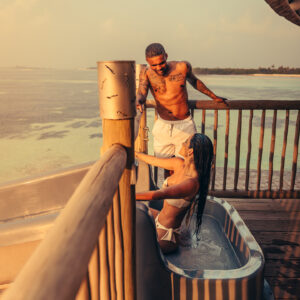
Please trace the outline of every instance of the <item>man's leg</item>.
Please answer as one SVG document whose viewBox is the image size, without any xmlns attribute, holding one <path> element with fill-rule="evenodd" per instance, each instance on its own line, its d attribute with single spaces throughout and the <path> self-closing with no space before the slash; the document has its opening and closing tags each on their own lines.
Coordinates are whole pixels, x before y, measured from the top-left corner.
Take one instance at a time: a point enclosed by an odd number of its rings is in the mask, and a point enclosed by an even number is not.
<svg viewBox="0 0 300 300">
<path fill-rule="evenodd" d="M 191 119 L 184 122 L 174 125 L 173 132 L 173 141 L 175 149 L 175 156 L 179 156 L 180 158 L 179 152 L 182 146 L 182 143 L 186 141 L 190 136 L 196 133 L 196 127 L 194 122 L 193 119 Z"/>
<path fill-rule="evenodd" d="M 165 158 L 169 158 L 174 156 L 173 153 L 175 152 L 175 148 L 173 144 L 165 146 L 166 147 L 158 147 L 157 144 L 155 148 L 155 142 L 154 144 L 154 154 L 156 157 Z M 169 171 L 161 168 L 157 168 L 157 185 L 160 189 L 161 188 L 166 177 L 170 176 Z"/>
<path fill-rule="evenodd" d="M 171 134 L 173 125 L 169 124 L 167 124 L 159 119 L 157 120 L 156 120 L 152 131 L 153 137 L 153 141 L 154 155 L 158 157 L 165 158 L 171 157 L 174 156 L 175 150 L 174 144 L 173 143 Z M 160 168 L 156 168 L 158 169 L 157 174 L 157 183 L 158 187 L 161 187 L 163 183 L 165 177 L 164 174 L 164 170 Z"/>
</svg>

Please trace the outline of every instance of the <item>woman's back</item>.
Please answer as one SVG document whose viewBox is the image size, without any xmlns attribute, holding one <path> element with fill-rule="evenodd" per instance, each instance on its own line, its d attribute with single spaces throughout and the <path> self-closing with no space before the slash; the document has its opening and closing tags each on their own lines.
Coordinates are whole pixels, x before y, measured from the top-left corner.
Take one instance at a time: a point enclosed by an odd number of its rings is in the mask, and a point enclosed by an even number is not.
<svg viewBox="0 0 300 300">
<path fill-rule="evenodd" d="M 182 221 L 186 213 L 191 209 L 197 211 L 197 231 L 201 223 L 203 210 L 204 209 L 208 188 L 213 151 L 212 143 L 206 135 L 196 133 L 188 138 L 183 144 L 179 154 L 184 158 L 159 158 L 142 153 L 136 153 L 137 157 L 148 163 L 174 172 L 166 181 L 162 189 L 136 194 L 136 200 L 158 200 L 165 199 L 162 211 L 151 209 L 155 220 L 158 241 L 164 253 L 176 250 L 178 246 L 180 229 Z"/>
</svg>

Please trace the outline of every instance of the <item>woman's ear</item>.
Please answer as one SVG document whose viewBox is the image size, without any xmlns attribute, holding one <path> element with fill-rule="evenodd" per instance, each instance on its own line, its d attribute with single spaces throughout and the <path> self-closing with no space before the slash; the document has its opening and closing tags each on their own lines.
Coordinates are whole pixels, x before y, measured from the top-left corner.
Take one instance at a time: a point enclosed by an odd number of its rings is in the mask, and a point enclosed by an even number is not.
<svg viewBox="0 0 300 300">
<path fill-rule="evenodd" d="M 191 156 L 193 153 L 193 148 L 189 148 L 188 151 L 188 156 Z"/>
</svg>

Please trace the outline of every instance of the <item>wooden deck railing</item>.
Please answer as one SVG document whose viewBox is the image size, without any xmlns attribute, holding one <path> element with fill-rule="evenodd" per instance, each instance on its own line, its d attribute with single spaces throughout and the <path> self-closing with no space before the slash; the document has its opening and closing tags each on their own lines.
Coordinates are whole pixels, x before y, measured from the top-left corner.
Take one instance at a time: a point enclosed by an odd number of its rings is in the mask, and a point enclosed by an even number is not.
<svg viewBox="0 0 300 300">
<path fill-rule="evenodd" d="M 80 184 L 57 219 L 51 231 L 41 243 L 19 275 L 16 280 L 4 295 L 3 299 L 30 299 L 34 300 L 41 299 L 74 299 L 84 276 L 87 272 L 88 264 L 93 250 L 98 243 L 98 237 L 101 230 L 105 225 L 107 215 L 111 207 L 113 200 L 113 196 L 118 186 L 119 181 L 126 165 L 127 154 L 125 148 L 119 145 L 114 145 L 93 165 Z M 103 273 L 102 269 L 95 271 L 103 277 L 103 281 L 107 280 L 106 273 L 109 272 L 109 268 L 105 269 Z"/>
<path fill-rule="evenodd" d="M 295 187 L 297 170 L 300 118 L 300 100 L 294 101 L 284 100 L 280 101 L 266 100 L 227 100 L 228 105 L 218 104 L 210 100 L 189 100 L 189 106 L 199 132 L 205 133 L 211 137 L 214 145 L 214 165 L 212 171 L 210 190 L 210 194 L 219 197 L 258 198 L 300 198 L 300 192 L 299 187 Z M 149 100 L 145 103 L 147 108 L 156 108 L 155 100 Z M 278 135 L 279 128 L 284 122 L 284 129 L 282 136 Z M 268 167 L 262 168 L 262 161 L 268 161 Z M 288 163 L 286 157 L 292 151 L 292 158 Z M 147 141 L 148 137 L 144 134 L 141 141 Z M 269 147 L 268 157 L 263 157 Z M 259 122 L 260 126 L 253 126 L 254 122 Z M 217 182 L 222 182 L 221 186 L 217 186 Z M 291 121 L 291 114 L 296 119 Z M 213 112 L 213 118 L 210 118 L 211 112 Z M 266 124 L 266 115 L 269 120 Z M 278 170 L 273 170 L 275 165 Z M 252 181 L 256 176 L 256 182 Z M 286 182 L 290 177 L 289 184 Z M 280 119 L 277 117 L 280 112 Z"/>
</svg>

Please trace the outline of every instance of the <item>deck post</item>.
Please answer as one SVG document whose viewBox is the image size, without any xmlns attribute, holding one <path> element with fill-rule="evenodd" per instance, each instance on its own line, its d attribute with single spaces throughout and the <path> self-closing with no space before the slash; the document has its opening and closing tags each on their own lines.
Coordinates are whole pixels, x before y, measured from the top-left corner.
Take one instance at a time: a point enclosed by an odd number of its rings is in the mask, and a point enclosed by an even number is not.
<svg viewBox="0 0 300 300">
<path fill-rule="evenodd" d="M 139 122 L 136 121 L 135 128 L 139 123 L 138 131 L 139 132 L 135 133 L 136 137 L 135 144 L 135 149 L 136 151 L 141 152 L 148 153 L 148 148 L 147 144 L 148 140 L 148 132 L 149 128 L 147 126 L 147 120 L 146 116 L 147 110 L 146 105 L 144 105 L 144 109 L 139 118 Z M 140 73 L 145 70 L 146 66 L 146 64 L 136 64 L 136 93 L 137 95 L 139 85 L 139 81 Z M 139 114 L 138 110 L 136 114 Z"/>
<path fill-rule="evenodd" d="M 134 118 L 136 114 L 135 103 L 136 96 L 135 71 L 135 61 L 105 61 L 103 62 L 98 62 L 98 82 L 100 114 L 102 119 L 103 137 L 103 146 L 100 152 L 105 152 L 110 146 L 116 143 L 124 146 L 127 152 L 127 161 L 125 170 L 119 183 L 119 189 L 114 199 L 110 214 L 115 211 L 120 211 L 119 217 L 115 212 L 112 217 L 107 219 L 106 233 L 102 230 L 99 241 L 100 255 L 100 267 L 101 263 L 102 251 L 107 252 L 108 259 L 107 261 L 109 270 L 106 271 L 104 275 L 100 270 L 100 299 L 109 299 L 109 295 L 116 299 L 136 300 L 136 276 L 135 247 L 135 186 L 131 184 L 131 171 L 134 160 Z M 112 273 L 116 275 L 113 279 Z M 102 274 L 105 277 L 101 279 Z"/>
</svg>

